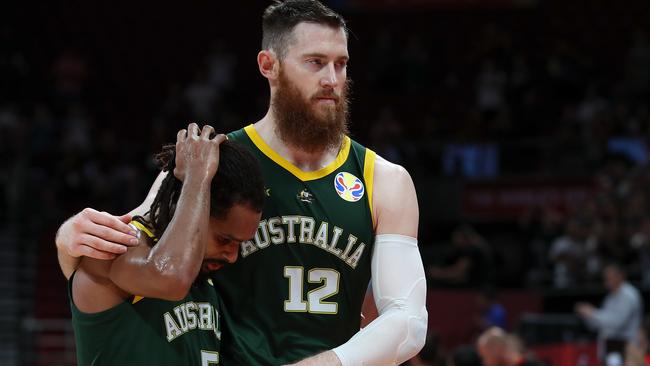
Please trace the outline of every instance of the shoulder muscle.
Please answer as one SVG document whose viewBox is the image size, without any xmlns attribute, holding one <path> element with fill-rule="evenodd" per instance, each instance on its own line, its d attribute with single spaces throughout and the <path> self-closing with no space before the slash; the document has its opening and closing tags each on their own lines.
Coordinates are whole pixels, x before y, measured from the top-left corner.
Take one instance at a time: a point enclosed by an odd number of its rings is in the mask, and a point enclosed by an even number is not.
<svg viewBox="0 0 650 366">
<path fill-rule="evenodd" d="M 374 171 L 374 189 L 373 204 L 375 221 L 375 234 L 396 234 L 417 237 L 419 213 L 416 191 L 410 175 L 402 166 L 392 163 L 378 156 L 376 157 Z"/>
</svg>

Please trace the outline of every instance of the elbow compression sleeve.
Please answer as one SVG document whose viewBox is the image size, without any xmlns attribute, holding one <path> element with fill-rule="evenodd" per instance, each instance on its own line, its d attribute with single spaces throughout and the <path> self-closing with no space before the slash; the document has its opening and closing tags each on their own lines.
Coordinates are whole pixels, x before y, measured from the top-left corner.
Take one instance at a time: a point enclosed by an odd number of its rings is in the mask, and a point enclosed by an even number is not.
<svg viewBox="0 0 650 366">
<path fill-rule="evenodd" d="M 353 366 L 396 365 L 406 361 L 419 352 L 425 343 L 428 317 L 425 304 L 426 300 L 426 281 L 422 262 L 419 252 L 416 238 L 393 234 L 376 235 L 372 263 L 372 284 L 374 297 L 379 313 L 378 318 L 354 335 L 349 341 L 334 349 L 343 366 Z"/>
</svg>

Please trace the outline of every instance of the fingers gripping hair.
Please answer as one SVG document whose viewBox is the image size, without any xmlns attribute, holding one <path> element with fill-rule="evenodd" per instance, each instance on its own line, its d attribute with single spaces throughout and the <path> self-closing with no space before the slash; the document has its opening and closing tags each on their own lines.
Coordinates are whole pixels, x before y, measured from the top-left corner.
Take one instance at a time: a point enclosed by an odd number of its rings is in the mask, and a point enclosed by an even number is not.
<svg viewBox="0 0 650 366">
<path fill-rule="evenodd" d="M 261 169 L 256 157 L 245 147 L 227 139 L 220 144 L 219 166 L 212 182 L 210 212 L 212 217 L 223 218 L 234 204 L 243 204 L 256 211 L 261 212 L 265 201 L 264 188 Z M 162 170 L 168 172 L 167 176 L 163 180 L 149 211 L 149 224 L 153 227 L 155 236 L 160 237 L 171 221 L 182 187 L 182 183 L 173 173 L 175 166 L 175 144 L 165 145 L 161 153 L 155 156 L 156 161 Z M 210 136 L 215 136 L 214 132 L 210 130 Z"/>
</svg>

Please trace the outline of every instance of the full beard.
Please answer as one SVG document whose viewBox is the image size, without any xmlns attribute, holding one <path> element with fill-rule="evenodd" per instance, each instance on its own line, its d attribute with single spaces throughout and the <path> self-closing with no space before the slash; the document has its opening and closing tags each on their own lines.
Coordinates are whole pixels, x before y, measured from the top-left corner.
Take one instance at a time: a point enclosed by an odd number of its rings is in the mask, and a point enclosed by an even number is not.
<svg viewBox="0 0 650 366">
<path fill-rule="evenodd" d="M 272 106 L 277 123 L 277 129 L 280 139 L 289 145 L 310 153 L 340 148 L 342 137 L 348 133 L 348 111 L 349 107 L 348 92 L 350 83 L 348 80 L 339 96 L 332 90 L 322 90 L 306 99 L 302 95 L 298 89 L 289 81 L 284 72 L 280 70 L 279 83 Z M 335 98 L 334 106 L 319 106 L 317 98 Z"/>
</svg>

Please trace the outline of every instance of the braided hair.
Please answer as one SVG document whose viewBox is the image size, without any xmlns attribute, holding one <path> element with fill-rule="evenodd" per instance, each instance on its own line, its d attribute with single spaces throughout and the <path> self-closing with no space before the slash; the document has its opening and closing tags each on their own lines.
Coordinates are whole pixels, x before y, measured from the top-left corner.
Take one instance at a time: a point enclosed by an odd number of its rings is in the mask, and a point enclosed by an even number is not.
<svg viewBox="0 0 650 366">
<path fill-rule="evenodd" d="M 212 180 L 210 200 L 210 216 L 217 218 L 225 218 L 232 207 L 236 204 L 246 205 L 257 212 L 261 212 L 263 208 L 265 195 L 261 170 L 257 160 L 250 151 L 241 145 L 227 139 L 219 145 L 219 163 L 217 171 Z M 176 152 L 174 143 L 164 146 L 161 152 L 155 155 L 154 159 L 161 170 L 168 173 L 162 183 L 150 208 L 148 224 L 153 230 L 155 237 L 159 238 L 172 220 L 175 209 L 182 187 L 182 181 L 176 178 L 174 174 Z"/>
</svg>

